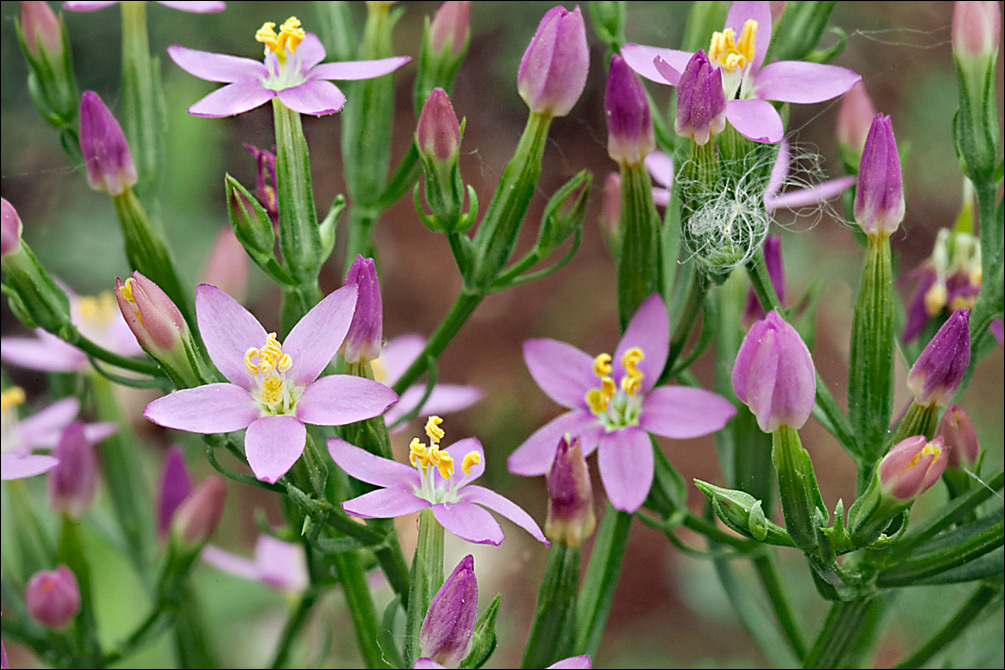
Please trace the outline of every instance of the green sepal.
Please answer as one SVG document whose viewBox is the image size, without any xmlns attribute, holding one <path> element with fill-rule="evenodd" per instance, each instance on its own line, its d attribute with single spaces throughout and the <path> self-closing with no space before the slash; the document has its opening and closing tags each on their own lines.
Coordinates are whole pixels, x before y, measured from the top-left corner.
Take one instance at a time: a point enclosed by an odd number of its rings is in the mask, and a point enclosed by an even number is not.
<svg viewBox="0 0 1005 670">
<path fill-rule="evenodd" d="M 817 529 L 826 525 L 828 512 L 820 493 L 812 462 L 808 453 L 803 447 L 796 430 L 787 426 L 782 426 L 773 433 L 772 460 L 775 466 L 778 479 L 778 491 L 786 523 L 786 531 L 797 547 L 807 553 L 815 552 L 818 545 Z"/>
<path fill-rule="evenodd" d="M 652 181 L 644 164 L 621 165 L 621 213 L 620 228 L 622 232 L 619 261 L 617 267 L 618 302 L 620 325 L 623 330 L 643 301 L 662 287 L 662 259 L 660 251 L 659 219 L 652 196 Z"/>
<path fill-rule="evenodd" d="M 459 667 L 463 669 L 470 669 L 474 670 L 483 666 L 493 653 L 497 645 L 497 635 L 495 629 L 495 623 L 498 612 L 501 595 L 497 594 L 489 605 L 476 621 L 471 648 L 468 654 L 461 662 Z"/>
<path fill-rule="evenodd" d="M 594 31 L 598 38 L 608 47 L 608 56 L 604 62 L 608 62 L 610 53 L 620 52 L 621 46 L 626 42 L 625 29 L 627 14 L 627 3 L 623 1 L 601 1 L 591 0 L 588 4 L 588 16 Z"/>
<path fill-rule="evenodd" d="M 418 541 L 411 568 L 403 654 L 408 667 L 412 667 L 420 652 L 419 637 L 423 622 L 433 597 L 443 584 L 443 553 L 444 529 L 435 518 L 431 508 L 420 511 Z"/>
<path fill-rule="evenodd" d="M 576 603 L 580 569 L 580 547 L 570 547 L 554 541 L 549 550 L 545 571 L 538 593 L 537 606 L 521 664 L 522 668 L 543 668 L 569 655 L 575 626 Z"/>
<path fill-rule="evenodd" d="M 317 276 L 324 259 L 313 195 L 309 153 L 299 113 L 288 108 L 277 98 L 273 98 L 276 144 L 276 179 L 279 225 L 279 247 L 288 272 L 302 285 L 316 284 Z"/>
<path fill-rule="evenodd" d="M 724 488 L 696 479 L 694 485 L 708 497 L 717 516 L 731 529 L 747 537 L 751 537 L 761 542 L 778 546 L 796 546 L 785 529 L 766 518 L 760 500 L 743 491 Z"/>
<path fill-rule="evenodd" d="M 413 103 L 416 116 L 420 113 L 427 98 L 436 87 L 442 88 L 449 96 L 452 92 L 455 77 L 467 54 L 471 40 L 470 29 L 466 35 L 463 44 L 457 53 L 453 53 L 453 45 L 448 41 L 441 53 L 434 53 L 430 47 L 431 21 L 427 15 L 424 21 L 423 34 L 417 64 L 417 70 L 413 94 Z"/>
<path fill-rule="evenodd" d="M 823 34 L 836 2 L 797 1 L 786 3 L 785 8 L 777 24 L 772 31 L 772 38 L 764 62 L 804 60 L 816 49 Z"/>
<path fill-rule="evenodd" d="M 58 286 L 33 253 L 26 243 L 22 241 L 19 251 L 4 256 L 0 262 L 0 266 L 6 276 L 3 293 L 8 296 L 12 311 L 27 327 L 40 327 L 53 334 L 57 334 L 65 330 L 76 330 L 71 322 L 69 300 L 62 288 Z"/>
<path fill-rule="evenodd" d="M 916 435 L 923 435 L 929 441 L 933 439 L 939 420 L 939 408 L 934 404 L 926 406 L 920 406 L 916 402 L 912 402 L 904 416 L 897 425 L 888 444 L 895 445 L 906 438 Z"/>
</svg>

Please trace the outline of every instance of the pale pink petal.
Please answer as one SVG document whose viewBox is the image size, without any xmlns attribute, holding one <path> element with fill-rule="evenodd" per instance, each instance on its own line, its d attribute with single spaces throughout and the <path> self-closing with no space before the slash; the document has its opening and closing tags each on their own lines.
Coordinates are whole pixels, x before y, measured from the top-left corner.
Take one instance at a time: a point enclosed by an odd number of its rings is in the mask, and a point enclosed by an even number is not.
<svg viewBox="0 0 1005 670">
<path fill-rule="evenodd" d="M 58 372 L 76 372 L 87 364 L 87 357 L 82 351 L 47 333 L 43 337 L 40 333 L 38 338 L 7 337 L 0 339 L 0 360 L 6 363 L 29 369 Z"/>
<path fill-rule="evenodd" d="M 375 381 L 349 375 L 328 375 L 309 385 L 303 392 L 296 406 L 296 415 L 299 420 L 309 424 L 333 426 L 352 423 L 380 415 L 397 400 L 397 396 L 391 389 Z"/>
<path fill-rule="evenodd" d="M 484 450 L 480 442 L 475 438 L 465 438 L 456 442 L 449 447 L 447 451 L 454 460 L 455 470 L 455 478 L 459 477 L 463 479 L 464 485 L 474 481 L 482 475 L 485 469 L 485 457 Z M 470 468 L 469 474 L 464 474 L 461 468 L 464 458 L 467 454 L 475 451 L 477 455 L 477 463 Z"/>
<path fill-rule="evenodd" d="M 594 415 L 584 410 L 573 410 L 558 417 L 539 429 L 509 456 L 507 464 L 508 470 L 512 473 L 525 476 L 536 476 L 545 474 L 553 462 L 559 441 L 568 433 L 573 437 L 579 437 L 584 457 L 589 455 L 596 448 L 604 429 Z"/>
<path fill-rule="evenodd" d="M 645 165 L 653 180 L 660 185 L 668 189 L 672 187 L 674 172 L 674 166 L 672 158 L 668 155 L 659 151 L 654 151 L 647 155 L 644 161 Z"/>
<path fill-rule="evenodd" d="M 666 207 L 669 203 L 671 194 L 670 190 L 657 187 L 653 187 L 652 192 L 653 202 L 658 207 Z"/>
<path fill-rule="evenodd" d="M 201 79 L 214 82 L 229 83 L 245 81 L 253 81 L 258 82 L 267 76 L 267 70 L 262 62 L 246 58 L 191 49 L 177 45 L 167 47 L 168 54 L 177 65 L 187 72 Z"/>
<path fill-rule="evenodd" d="M 855 183 L 855 177 L 849 176 L 823 182 L 805 189 L 800 189 L 772 196 L 765 194 L 765 206 L 770 211 L 775 211 L 784 208 L 793 209 L 820 204 L 838 195 Z"/>
<path fill-rule="evenodd" d="M 622 359 L 630 348 L 640 348 L 644 355 L 636 367 L 643 375 L 641 382 L 641 392 L 645 393 L 652 388 L 662 372 L 667 360 L 669 343 L 669 319 L 665 305 L 659 294 L 652 294 L 638 308 L 629 323 L 614 355 L 613 363 L 615 372 L 614 381 L 619 384 L 623 373 Z"/>
<path fill-rule="evenodd" d="M 410 492 L 422 482 L 417 470 L 405 464 L 374 455 L 339 438 L 330 438 L 326 443 L 329 453 L 336 464 L 350 476 L 361 481 L 378 486 L 397 489 Z"/>
<path fill-rule="evenodd" d="M 312 69 L 309 75 L 311 79 L 323 79 L 344 81 L 369 79 L 385 75 L 395 71 L 411 59 L 406 56 L 372 60 L 335 62 L 318 65 Z"/>
<path fill-rule="evenodd" d="M 6 481 L 34 476 L 48 471 L 55 467 L 59 462 L 55 457 L 44 455 L 27 454 L 19 452 L 0 452 L 0 479 Z"/>
<path fill-rule="evenodd" d="M 434 516 L 445 529 L 463 539 L 473 543 L 499 545 L 504 538 L 504 534 L 496 521 L 488 511 L 470 502 L 460 501 L 455 503 L 441 503 L 432 505 Z"/>
<path fill-rule="evenodd" d="M 581 655 L 559 660 L 551 665 L 547 666 L 547 670 L 591 670 L 592 666 L 590 656 L 588 655 Z"/>
<path fill-rule="evenodd" d="M 757 72 L 761 67 L 771 40 L 772 26 L 770 7 L 770 3 L 765 1 L 736 1 L 731 6 L 724 27 L 733 29 L 737 38 L 741 35 L 745 23 L 749 18 L 757 21 L 757 30 L 755 42 L 755 51 L 753 61 L 750 67 L 752 72 Z"/>
<path fill-rule="evenodd" d="M 736 407 L 720 395 L 702 389 L 684 386 L 662 386 L 651 391 L 643 401 L 639 425 L 644 430 L 661 436 L 681 439 L 692 438 L 712 433 L 722 428 L 736 413 Z"/>
<path fill-rule="evenodd" d="M 259 576 L 255 562 L 248 558 L 237 555 L 213 545 L 206 545 L 200 554 L 200 558 L 208 564 L 233 575 L 258 582 Z"/>
<path fill-rule="evenodd" d="M 789 173 L 790 153 L 788 143 L 784 138 L 778 145 L 778 153 L 774 162 L 764 196 L 765 203 L 767 204 L 769 197 L 773 198 L 784 186 L 785 181 Z"/>
<path fill-rule="evenodd" d="M 283 89 L 278 92 L 278 96 L 283 103 L 292 110 L 305 115 L 319 116 L 336 113 L 341 110 L 346 100 L 345 96 L 338 87 L 328 81 L 318 80 L 308 81 L 295 87 Z"/>
<path fill-rule="evenodd" d="M 306 73 L 309 69 L 313 72 L 313 68 L 324 60 L 326 53 L 323 45 L 315 33 L 306 33 L 303 39 L 297 47 L 294 56 L 300 64 L 300 72 Z"/>
<path fill-rule="evenodd" d="M 441 415 L 462 410 L 478 402 L 484 396 L 482 391 L 479 387 L 448 384 L 436 384 L 432 390 L 426 402 L 419 412 L 423 415 Z M 404 392 L 397 403 L 386 411 L 384 415 L 386 423 L 390 425 L 403 415 L 411 411 L 422 398 L 425 393 L 425 387 L 420 384 L 411 387 Z"/>
<path fill-rule="evenodd" d="M 419 356 L 425 346 L 425 338 L 417 334 L 408 334 L 394 338 L 384 345 L 379 360 L 386 372 L 386 378 L 377 380 L 392 386 L 407 369 Z"/>
<path fill-rule="evenodd" d="M 224 433 L 246 428 L 259 417 L 260 411 L 250 393 L 236 384 L 217 383 L 177 391 L 151 402 L 144 411 L 144 416 L 154 423 L 169 428 L 205 434 Z"/>
<path fill-rule="evenodd" d="M 430 506 L 429 502 L 416 496 L 413 492 L 390 488 L 381 488 L 350 500 L 342 504 L 343 510 L 352 515 L 364 518 L 393 518 L 413 513 Z"/>
<path fill-rule="evenodd" d="M 772 63 L 764 67 L 755 75 L 753 93 L 760 99 L 804 104 L 820 102 L 838 97 L 849 90 L 854 84 L 861 80 L 861 76 L 850 70 L 836 66 L 799 61 L 782 61 Z"/>
<path fill-rule="evenodd" d="M 295 417 L 283 415 L 284 416 L 268 416 L 255 420 L 248 428 L 245 438 L 245 453 L 252 471 L 259 480 L 274 483 L 287 473 L 303 452 L 306 441 L 306 426 Z"/>
<path fill-rule="evenodd" d="M 221 12 L 226 9 L 226 3 L 222 1 L 174 1 L 159 0 L 159 4 L 177 10 L 192 13 L 212 13 Z"/>
<path fill-rule="evenodd" d="M 257 319 L 234 299 L 216 287 L 206 284 L 200 284 L 196 293 L 196 309 L 199 328 L 210 357 L 221 373 L 231 382 L 249 390 L 256 385 L 245 368 L 244 357 L 249 348 L 261 348 L 266 344 L 267 334 Z"/>
<path fill-rule="evenodd" d="M 657 83 L 664 84 L 676 85 L 680 75 L 694 53 L 637 44 L 626 44 L 622 47 L 621 54 L 631 69 L 641 76 Z M 655 67 L 654 61 L 658 56 L 678 72 L 676 79 L 672 81 L 667 80 Z"/>
<path fill-rule="evenodd" d="M 64 428 L 77 417 L 80 409 L 80 401 L 75 397 L 68 397 L 55 402 L 29 416 L 19 420 L 17 434 L 19 443 L 18 448 L 44 447 L 51 448 L 55 447 Z"/>
<path fill-rule="evenodd" d="M 726 115 L 729 122 L 740 134 L 755 142 L 776 143 L 782 139 L 784 132 L 784 128 L 779 114 L 768 101 L 757 99 L 746 99 L 742 100 L 728 100 L 726 106 Z"/>
<path fill-rule="evenodd" d="M 283 350 L 292 358 L 292 366 L 287 372 L 287 378 L 292 380 L 296 385 L 305 385 L 315 380 L 330 362 L 341 345 L 348 331 L 356 305 L 358 287 L 354 284 L 345 286 L 332 292 L 311 309 L 294 327 L 285 339 Z"/>
<path fill-rule="evenodd" d="M 525 363 L 538 386 L 551 398 L 563 406 L 574 409 L 588 409 L 586 395 L 591 389 L 600 387 L 600 380 L 593 372 L 594 358 L 569 344 L 551 339 L 532 339 L 524 342 L 523 348 Z"/>
<path fill-rule="evenodd" d="M 640 507 L 647 496 L 652 484 L 654 472 L 654 462 L 651 439 L 645 431 L 636 427 L 629 427 L 604 435 L 598 450 L 598 466 L 606 493 L 612 505 L 619 510 L 632 513 Z"/>
<path fill-rule="evenodd" d="M 445 668 L 445 666 L 428 658 L 419 658 L 414 663 L 412 667 L 415 670 L 440 670 Z"/>
<path fill-rule="evenodd" d="M 92 12 L 118 4 L 119 0 L 109 1 L 68 0 L 61 5 L 63 10 L 78 12 Z"/>
<path fill-rule="evenodd" d="M 254 555 L 259 578 L 265 584 L 284 591 L 298 592 L 304 590 L 309 584 L 309 577 L 303 545 L 283 541 L 262 533 L 257 540 Z"/>
<path fill-rule="evenodd" d="M 98 423 L 85 424 L 84 429 L 85 438 L 92 444 L 96 444 L 106 439 L 118 431 L 118 425 L 114 422 L 102 422 Z"/>
<path fill-rule="evenodd" d="M 276 91 L 264 88 L 258 81 L 243 81 L 229 84 L 209 94 L 193 105 L 188 108 L 188 112 L 194 116 L 209 118 L 221 118 L 240 114 L 255 108 L 267 102 L 276 96 Z"/>
<path fill-rule="evenodd" d="M 489 489 L 476 485 L 463 487 L 459 495 L 461 500 L 480 504 L 501 515 L 523 528 L 539 541 L 549 545 L 548 541 L 544 536 L 540 528 L 530 515 L 517 505 L 508 499 Z"/>
<path fill-rule="evenodd" d="M 656 56 L 653 64 L 656 70 L 665 81 L 673 85 L 678 85 L 683 72 L 681 69 L 673 67 L 667 60 L 660 56 Z"/>
</svg>

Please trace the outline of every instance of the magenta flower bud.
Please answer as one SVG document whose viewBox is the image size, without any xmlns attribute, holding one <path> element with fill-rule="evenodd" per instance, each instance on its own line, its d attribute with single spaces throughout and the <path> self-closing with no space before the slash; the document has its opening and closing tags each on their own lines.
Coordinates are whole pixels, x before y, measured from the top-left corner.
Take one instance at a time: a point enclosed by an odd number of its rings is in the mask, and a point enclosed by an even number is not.
<svg viewBox="0 0 1005 670">
<path fill-rule="evenodd" d="M 971 354 L 969 322 L 970 309 L 957 309 L 942 326 L 922 352 L 912 367 L 907 378 L 907 385 L 918 405 L 923 406 L 935 405 L 941 407 L 949 405 L 960 384 L 969 364 Z"/>
<path fill-rule="evenodd" d="M 76 575 L 65 565 L 61 564 L 54 570 L 36 572 L 27 582 L 25 594 L 25 604 L 32 619 L 52 629 L 62 629 L 79 613 L 81 606 L 80 588 Z"/>
<path fill-rule="evenodd" d="M 998 50 L 1001 38 L 1002 22 L 998 1 L 959 1 L 955 3 L 952 24 L 952 38 L 953 50 L 959 58 L 984 59 Z"/>
<path fill-rule="evenodd" d="M 183 344 L 183 340 L 190 337 L 189 328 L 176 305 L 159 286 L 136 270 L 124 283 L 120 278 L 116 280 L 115 296 L 123 316 L 140 344 L 154 355 L 176 352 L 178 347 Z"/>
<path fill-rule="evenodd" d="M 980 453 L 980 444 L 975 429 L 967 412 L 960 405 L 953 404 L 948 407 L 941 420 L 934 436 L 942 438 L 948 453 L 947 467 L 954 469 L 970 469 L 977 463 Z"/>
<path fill-rule="evenodd" d="M 4 198 L 0 198 L 0 257 L 5 257 L 18 252 L 21 248 L 21 238 L 23 226 L 19 216 L 17 212 L 10 202 Z"/>
<path fill-rule="evenodd" d="M 25 44 L 29 52 L 37 58 L 43 49 L 51 54 L 59 53 L 63 50 L 62 29 L 60 20 L 45 1 L 23 1 L 21 5 L 21 22 Z"/>
<path fill-rule="evenodd" d="M 417 126 L 416 139 L 419 150 L 431 160 L 442 163 L 452 163 L 457 161 L 461 140 L 459 123 L 448 96 L 442 88 L 437 87 L 429 95 L 422 109 Z"/>
<path fill-rule="evenodd" d="M 449 49 L 451 55 L 456 56 L 460 54 L 463 49 L 469 30 L 470 1 L 448 1 L 442 3 L 432 19 L 430 30 L 430 47 L 433 51 L 439 53 Z"/>
<path fill-rule="evenodd" d="M 94 446 L 85 434 L 83 422 L 77 421 L 70 424 L 64 429 L 53 453 L 60 463 L 49 472 L 47 482 L 50 505 L 55 512 L 77 519 L 81 517 L 93 503 L 96 497 L 98 485 L 98 466 Z"/>
<path fill-rule="evenodd" d="M 476 619 L 478 591 L 472 556 L 468 555 L 462 559 L 434 596 L 422 626 L 419 638 L 421 658 L 426 658 L 449 668 L 457 667 L 466 656 L 471 646 Z"/>
<path fill-rule="evenodd" d="M 227 489 L 224 481 L 220 476 L 212 475 L 201 482 L 176 510 L 172 524 L 172 533 L 185 545 L 192 547 L 200 547 L 207 542 L 219 526 L 224 510 Z"/>
<path fill-rule="evenodd" d="M 710 62 L 704 50 L 699 49 L 688 62 L 680 78 L 678 85 L 677 113 L 675 123 L 675 131 L 678 135 L 692 139 L 695 143 L 701 146 L 705 145 L 711 137 L 723 131 L 726 123 L 726 101 L 721 70 Z"/>
<path fill-rule="evenodd" d="M 848 161 L 854 156 L 857 165 L 857 157 L 861 156 L 871 125 L 877 113 L 863 83 L 859 81 L 842 97 L 838 111 L 835 134 L 838 147 Z"/>
<path fill-rule="evenodd" d="M 168 449 L 164 460 L 157 505 L 158 536 L 162 539 L 166 537 L 175 513 L 185 500 L 191 495 L 192 485 L 183 454 L 179 446 L 173 445 Z"/>
<path fill-rule="evenodd" d="M 644 88 L 635 73 L 619 55 L 614 54 L 611 58 L 605 93 L 605 114 L 608 131 L 608 151 L 611 158 L 620 164 L 629 165 L 640 165 L 647 155 L 655 149 L 655 141 L 653 125 L 648 101 Z"/>
<path fill-rule="evenodd" d="M 577 547 L 594 532 L 596 524 L 589 471 L 582 453 L 579 439 L 564 436 L 559 443 L 553 463 L 547 474 L 547 484 L 549 499 L 545 536 L 551 541 L 561 543 L 571 547 Z"/>
<path fill-rule="evenodd" d="M 584 90 L 588 72 L 589 58 L 584 22 L 578 5 L 571 13 L 559 5 L 548 11 L 542 19 L 536 32 L 522 58 L 518 73 L 518 91 L 532 112 L 555 117 L 565 116 L 576 103 Z"/>
<path fill-rule="evenodd" d="M 356 285 L 358 290 L 356 308 L 345 339 L 341 351 L 347 363 L 365 363 L 379 358 L 382 350 L 382 303 L 379 284 L 373 259 L 358 255 L 347 273 L 345 285 Z"/>
<path fill-rule="evenodd" d="M 87 173 L 88 183 L 93 189 L 103 191 L 113 196 L 121 195 L 125 190 L 137 182 L 137 174 L 133 160 L 121 126 L 97 94 L 92 91 L 85 91 L 82 96 L 80 107 L 80 144 Z"/>
<path fill-rule="evenodd" d="M 869 237 L 889 237 L 897 228 L 903 218 L 905 209 L 901 167 L 896 143 L 889 116 L 879 114 L 874 118 L 865 143 L 859 168 L 854 209 L 855 220 Z"/>
<path fill-rule="evenodd" d="M 901 501 L 911 501 L 931 487 L 942 475 L 949 459 L 942 438 L 936 437 L 930 442 L 922 435 L 916 435 L 899 442 L 889 451 L 879 464 L 878 473 L 882 492 Z"/>
<path fill-rule="evenodd" d="M 781 236 L 774 235 L 766 237 L 763 247 L 764 256 L 770 279 L 778 297 L 780 303 L 784 304 L 785 292 L 785 281 L 781 247 Z M 741 324 L 744 329 L 749 330 L 754 322 L 765 317 L 765 313 L 753 289 L 751 287 L 748 291 L 743 311 L 741 315 Z"/>
<path fill-rule="evenodd" d="M 801 428 L 809 417 L 815 402 L 815 370 L 809 350 L 795 329 L 781 318 L 776 309 L 753 325 L 741 344 L 732 373 L 733 388 L 738 398 L 747 405 L 754 414 L 762 431 L 772 433 L 783 425 L 795 429 Z"/>
</svg>

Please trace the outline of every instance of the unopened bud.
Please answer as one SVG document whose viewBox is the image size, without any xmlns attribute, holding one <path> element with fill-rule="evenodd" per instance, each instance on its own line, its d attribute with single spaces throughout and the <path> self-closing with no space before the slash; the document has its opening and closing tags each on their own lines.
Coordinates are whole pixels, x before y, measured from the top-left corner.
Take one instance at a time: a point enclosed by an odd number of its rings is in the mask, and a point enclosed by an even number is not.
<svg viewBox="0 0 1005 670">
<path fill-rule="evenodd" d="M 588 469 L 582 453 L 579 439 L 565 436 L 559 442 L 555 458 L 547 474 L 547 484 L 549 500 L 545 534 L 549 540 L 572 547 L 577 547 L 595 531 L 596 521 L 593 505 L 592 489 Z"/>
<path fill-rule="evenodd" d="M 383 343 L 382 322 L 382 303 L 379 283 L 373 259 L 358 255 L 348 271 L 344 285 L 356 285 L 358 296 L 355 311 L 342 347 L 341 352 L 347 363 L 355 364 L 373 361 L 380 357 Z"/>
<path fill-rule="evenodd" d="M 477 615 L 478 590 L 472 555 L 464 557 L 433 597 L 422 626 L 419 638 L 420 656 L 449 668 L 458 667 L 470 649 Z"/>
<path fill-rule="evenodd" d="M 59 460 L 59 464 L 48 474 L 47 482 L 50 505 L 55 512 L 77 519 L 81 517 L 93 503 L 96 497 L 98 485 L 98 465 L 94 446 L 85 434 L 83 422 L 77 421 L 70 424 L 64 429 L 53 454 Z"/>
<path fill-rule="evenodd" d="M 443 3 L 436 12 L 430 25 L 430 49 L 436 53 L 450 52 L 449 54 L 456 57 L 462 53 L 469 33 L 469 16 L 471 3 L 467 1 L 448 1 Z"/>
<path fill-rule="evenodd" d="M 191 495 L 192 485 L 183 454 L 179 447 L 172 445 L 168 450 L 165 456 L 157 504 L 158 536 L 162 539 L 166 537 L 175 513 L 181 504 Z"/>
<path fill-rule="evenodd" d="M 854 212 L 855 220 L 869 237 L 888 237 L 895 232 L 904 216 L 905 208 L 901 166 L 896 143 L 889 117 L 881 114 L 874 118 L 863 150 L 858 175 Z"/>
<path fill-rule="evenodd" d="M 722 82 L 722 71 L 710 62 L 704 50 L 699 49 L 689 61 L 680 77 L 678 85 L 677 113 L 675 123 L 675 131 L 678 135 L 691 139 L 700 146 L 707 144 L 711 137 L 720 133 L 726 128 L 726 100 Z"/>
<path fill-rule="evenodd" d="M 579 7 L 570 12 L 563 7 L 557 6 L 548 11 L 542 19 L 522 58 L 518 73 L 518 91 L 532 112 L 543 115 L 558 117 L 567 115 L 580 97 L 585 87 L 588 72 L 589 56 L 584 23 Z"/>
<path fill-rule="evenodd" d="M 837 146 L 847 166 L 857 168 L 873 120 L 877 113 L 873 103 L 867 92 L 864 84 L 860 80 L 842 96 L 838 111 L 835 134 Z"/>
<path fill-rule="evenodd" d="M 918 405 L 924 407 L 933 405 L 941 407 L 949 405 L 961 382 L 969 364 L 971 354 L 969 322 L 970 309 L 960 309 L 955 311 L 943 325 L 925 348 L 912 367 L 907 378 L 907 385 Z"/>
<path fill-rule="evenodd" d="M 21 248 L 21 239 L 23 228 L 19 215 L 9 201 L 4 198 L 0 198 L 0 257 L 5 257 L 17 253 Z"/>
<path fill-rule="evenodd" d="M 942 439 L 948 452 L 947 468 L 955 469 L 970 469 L 974 467 L 980 457 L 980 444 L 973 424 L 967 412 L 961 406 L 953 404 L 949 406 L 943 416 L 936 431 L 936 437 Z"/>
<path fill-rule="evenodd" d="M 611 158 L 621 165 L 640 165 L 648 154 L 655 149 L 655 139 L 652 118 L 645 90 L 635 73 L 621 56 L 614 54 L 611 58 L 604 99 L 605 116 L 608 132 L 608 152 Z"/>
<path fill-rule="evenodd" d="M 79 613 L 81 606 L 81 599 L 79 583 L 73 572 L 65 565 L 60 564 L 55 570 L 36 572 L 27 582 L 25 594 L 25 604 L 32 619 L 52 629 L 62 629 Z"/>
<path fill-rule="evenodd" d="M 87 173 L 88 183 L 93 189 L 103 191 L 113 196 L 121 195 L 137 182 L 137 173 L 129 147 L 121 127 L 111 112 L 96 93 L 92 91 L 85 91 L 81 99 L 80 112 L 80 144 Z"/>
<path fill-rule="evenodd" d="M 224 481 L 220 476 L 212 475 L 201 482 L 192 493 L 177 509 L 172 522 L 172 532 L 182 544 L 194 548 L 200 547 L 208 541 L 219 525 L 223 515 L 227 489 Z"/>
</svg>

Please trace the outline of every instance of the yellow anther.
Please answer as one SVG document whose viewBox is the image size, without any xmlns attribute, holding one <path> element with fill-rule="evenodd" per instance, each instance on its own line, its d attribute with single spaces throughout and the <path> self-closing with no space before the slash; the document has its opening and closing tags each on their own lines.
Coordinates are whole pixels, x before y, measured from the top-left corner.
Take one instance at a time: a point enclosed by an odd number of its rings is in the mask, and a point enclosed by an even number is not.
<svg viewBox="0 0 1005 670">
<path fill-rule="evenodd" d="M 382 362 L 380 357 L 379 357 L 370 361 L 372 372 L 374 380 L 382 383 L 388 378 L 388 372 L 385 364 Z"/>
<path fill-rule="evenodd" d="M 610 354 L 602 353 L 595 357 L 593 364 L 593 371 L 596 376 L 602 378 L 610 374 L 611 370 L 611 362 L 612 358 Z"/>
<path fill-rule="evenodd" d="M 283 60 L 288 54 L 292 54 L 305 36 L 305 32 L 301 27 L 300 21 L 295 17 L 291 17 L 282 24 L 278 35 L 275 31 L 275 23 L 267 22 L 256 32 L 255 39 L 265 45 L 265 56 L 271 51 L 275 53 L 278 59 Z"/>
<path fill-rule="evenodd" d="M 77 305 L 78 313 L 83 320 L 98 324 L 103 324 L 107 323 L 119 312 L 116 300 L 111 292 L 105 292 L 97 296 L 84 296 L 79 299 Z"/>
<path fill-rule="evenodd" d="M 245 352 L 244 360 L 246 371 L 253 376 L 260 374 L 269 374 L 274 371 L 285 372 L 292 366 L 292 358 L 287 354 L 283 353 L 275 332 L 268 334 L 266 344 L 260 349 L 250 348 Z"/>
<path fill-rule="evenodd" d="M 244 362 L 246 370 L 249 375 L 256 376 L 259 372 L 258 364 L 253 360 L 259 356 L 259 351 L 257 348 L 251 347 L 246 352 L 244 356 Z"/>
<path fill-rule="evenodd" d="M 752 61 L 754 58 L 754 50 L 758 25 L 756 20 L 752 19 L 748 19 L 743 26 L 739 40 L 737 43 L 737 48 L 747 61 Z"/>
<path fill-rule="evenodd" d="M 632 347 L 622 356 L 622 364 L 626 373 L 621 382 L 621 386 L 624 391 L 632 396 L 639 390 L 644 374 L 637 369 L 637 365 L 644 357 L 643 351 L 637 347 Z"/>
<path fill-rule="evenodd" d="M 745 22 L 738 41 L 734 30 L 728 28 L 721 32 L 714 33 L 711 40 L 708 55 L 710 61 L 729 71 L 745 68 L 748 63 L 752 61 L 754 57 L 757 28 L 757 21 L 750 19 Z"/>
<path fill-rule="evenodd" d="M 610 377 L 604 377 L 601 381 L 601 392 L 608 400 L 613 397 L 616 391 L 616 387 L 612 378 Z"/>
<path fill-rule="evenodd" d="M 121 294 L 127 301 L 135 303 L 135 301 L 132 292 L 132 287 L 134 282 L 134 278 L 129 278 L 119 290 Z"/>
<path fill-rule="evenodd" d="M 947 289 L 944 283 L 938 282 L 930 287 L 924 294 L 924 303 L 926 312 L 929 317 L 933 317 L 941 313 L 946 304 L 947 298 Z"/>
<path fill-rule="evenodd" d="M 7 389 L 0 394 L 0 411 L 5 411 L 21 404 L 25 401 L 26 397 L 25 393 L 21 387 L 14 386 Z"/>
<path fill-rule="evenodd" d="M 275 53 L 278 49 L 278 36 L 275 32 L 275 22 L 265 22 L 262 26 L 256 33 L 255 40 L 265 45 L 265 56 L 271 51 Z"/>
<path fill-rule="evenodd" d="M 949 311 L 955 311 L 959 309 L 968 308 L 972 309 L 976 302 L 976 296 L 956 295 L 949 303 Z"/>
<path fill-rule="evenodd" d="M 927 443 L 923 449 L 916 454 L 908 464 L 908 468 L 913 468 L 921 458 L 923 455 L 932 455 L 936 458 L 932 459 L 937 461 L 942 452 L 942 449 L 933 443 Z"/>
<path fill-rule="evenodd" d="M 445 434 L 444 430 L 439 427 L 443 420 L 440 416 L 430 415 L 425 426 L 425 431 L 432 445 L 438 444 Z"/>
<path fill-rule="evenodd" d="M 426 445 L 417 438 L 413 438 L 409 446 L 410 451 L 409 455 L 409 459 L 413 466 L 418 468 L 420 467 L 424 469 L 428 464 L 429 461 L 427 453 Z"/>
<path fill-rule="evenodd" d="M 436 444 L 431 444 L 426 451 L 426 458 L 428 463 L 434 467 L 438 468 L 441 464 L 442 454 Z"/>
<path fill-rule="evenodd" d="M 608 396 L 605 396 L 600 389 L 591 389 L 586 395 L 586 400 L 590 407 L 591 411 L 595 414 L 599 414 L 606 411 L 608 402 Z"/>
<path fill-rule="evenodd" d="M 283 397 L 284 383 L 280 377 L 274 376 L 269 376 L 264 379 L 260 396 L 261 401 L 268 405 L 273 406 L 281 402 Z"/>
<path fill-rule="evenodd" d="M 446 479 L 450 479 L 454 472 L 454 461 L 448 452 L 439 452 L 438 450 L 439 460 L 437 467 L 442 478 Z"/>
<path fill-rule="evenodd" d="M 470 475 L 472 467 L 481 463 L 481 455 L 475 451 L 471 451 L 465 455 L 462 461 L 462 470 L 465 475 Z"/>
</svg>

